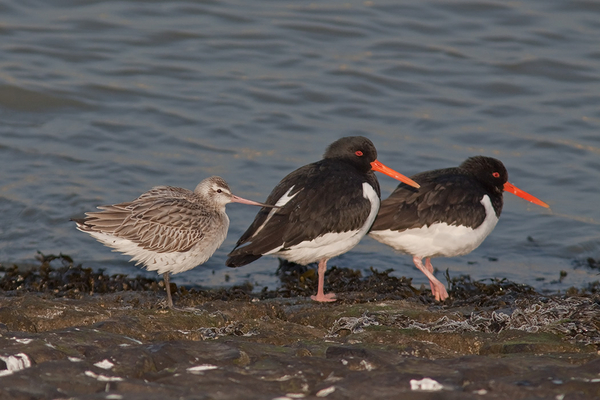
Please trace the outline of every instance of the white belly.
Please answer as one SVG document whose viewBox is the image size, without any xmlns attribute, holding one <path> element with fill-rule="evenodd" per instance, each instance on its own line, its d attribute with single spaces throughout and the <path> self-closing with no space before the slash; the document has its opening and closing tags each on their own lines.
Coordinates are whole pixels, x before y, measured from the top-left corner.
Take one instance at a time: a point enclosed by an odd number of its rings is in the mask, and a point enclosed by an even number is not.
<svg viewBox="0 0 600 400">
<path fill-rule="evenodd" d="M 365 235 L 373 223 L 379 209 L 380 203 L 380 198 L 369 183 L 363 182 L 363 196 L 370 201 L 371 207 L 370 213 L 364 225 L 359 230 L 336 233 L 327 233 L 316 238 L 310 241 L 305 241 L 293 246 L 289 249 L 285 250 L 274 249 L 264 254 L 278 255 L 289 261 L 305 265 L 317 261 L 331 258 L 344 253 L 354 248 Z"/>
<path fill-rule="evenodd" d="M 481 201 L 486 211 L 486 217 L 483 223 L 475 229 L 465 226 L 449 225 L 445 223 L 435 223 L 428 227 L 426 226 L 406 230 L 401 232 L 390 230 L 374 231 L 370 232 L 370 236 L 379 241 L 394 248 L 398 251 L 422 258 L 429 257 L 450 257 L 468 254 L 480 245 L 496 226 L 498 219 L 487 194 Z"/>
<path fill-rule="evenodd" d="M 219 247 L 223 242 L 227 233 L 228 223 L 219 232 L 215 232 L 215 236 L 201 241 L 185 252 L 168 252 L 160 253 L 155 251 L 144 249 L 137 244 L 129 240 L 98 232 L 87 232 L 99 241 L 111 248 L 126 255 L 132 256 L 131 261 L 136 261 L 136 265 L 142 264 L 150 271 L 157 271 L 158 275 L 167 272 L 174 274 L 186 271 L 206 262 Z"/>
</svg>

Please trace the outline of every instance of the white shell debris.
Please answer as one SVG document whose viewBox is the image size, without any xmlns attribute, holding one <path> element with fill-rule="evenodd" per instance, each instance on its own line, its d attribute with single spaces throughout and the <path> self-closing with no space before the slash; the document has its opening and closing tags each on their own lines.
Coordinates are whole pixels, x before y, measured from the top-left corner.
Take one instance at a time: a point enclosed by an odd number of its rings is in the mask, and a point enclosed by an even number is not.
<svg viewBox="0 0 600 400">
<path fill-rule="evenodd" d="M 208 364 L 202 364 L 204 365 L 200 365 L 188 368 L 187 369 L 188 372 L 196 374 L 200 373 L 204 371 L 213 370 L 218 368 L 219 367 L 214 365 Z"/>
<path fill-rule="evenodd" d="M 118 381 L 123 381 L 124 379 L 120 377 L 113 377 L 100 374 L 96 374 L 92 371 L 85 371 L 85 375 L 92 378 L 96 379 L 99 381 L 105 382 Z"/>
<path fill-rule="evenodd" d="M 28 356 L 24 353 L 18 353 L 18 354 L 7 356 L 0 356 L 0 360 L 4 361 L 8 369 L 0 371 L 0 376 L 4 376 L 12 374 L 13 372 L 28 368 L 31 366 L 31 362 Z"/>
<path fill-rule="evenodd" d="M 69 356 L 68 359 L 69 361 L 74 362 L 82 362 L 83 360 L 83 359 L 76 357 Z"/>
<path fill-rule="evenodd" d="M 317 392 L 316 395 L 318 397 L 325 397 L 334 392 L 335 392 L 335 386 L 331 386 L 326 388 L 325 388 Z"/>
<path fill-rule="evenodd" d="M 439 391 L 443 389 L 443 385 L 434 380 L 430 378 L 424 378 L 421 380 L 416 380 L 414 379 L 410 380 L 411 390 L 430 391 Z"/>
<path fill-rule="evenodd" d="M 375 368 L 373 364 L 365 360 L 361 360 L 360 365 L 362 367 L 367 371 L 371 371 Z"/>
<path fill-rule="evenodd" d="M 94 364 L 94 366 L 107 370 L 111 369 L 114 365 L 112 362 L 107 359 L 105 359 L 101 361 Z"/>
<path fill-rule="evenodd" d="M 297 399 L 306 397 L 307 396 L 303 393 L 288 393 L 287 392 L 286 397 L 293 399 Z"/>
</svg>

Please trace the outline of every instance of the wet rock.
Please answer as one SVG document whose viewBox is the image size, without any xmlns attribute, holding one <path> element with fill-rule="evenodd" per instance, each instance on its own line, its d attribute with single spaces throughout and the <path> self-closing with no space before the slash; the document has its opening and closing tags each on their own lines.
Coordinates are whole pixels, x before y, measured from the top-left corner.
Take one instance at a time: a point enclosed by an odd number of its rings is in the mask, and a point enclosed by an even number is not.
<svg viewBox="0 0 600 400">
<path fill-rule="evenodd" d="M 34 323 L 26 317 L 21 314 L 18 309 L 13 309 L 5 307 L 0 307 L 0 320 L 5 331 L 26 331 L 33 332 L 38 331 Z"/>
<path fill-rule="evenodd" d="M 417 296 L 421 293 L 411 286 L 411 279 L 388 276 L 393 270 L 380 272 L 370 267 L 371 275 L 363 279 L 361 271 L 333 266 L 327 269 L 325 281 L 325 290 L 337 293 L 345 293 L 349 294 L 338 299 L 346 303 L 366 301 L 398 300 Z M 277 273 L 282 283 L 281 287 L 272 294 L 263 293 L 263 298 L 274 297 L 308 297 L 315 293 L 318 276 L 314 268 L 293 263 L 279 258 L 280 263 Z"/>
<path fill-rule="evenodd" d="M 562 340 L 559 336 L 547 333 L 531 334 L 524 332 L 518 332 L 511 331 L 509 332 L 504 332 L 484 345 L 478 353 L 482 355 L 503 354 L 521 354 L 525 353 L 538 354 L 568 352 L 580 352 L 582 348 L 571 344 Z"/>
<path fill-rule="evenodd" d="M 285 281 L 277 291 L 253 292 L 250 284 L 228 289 L 177 288 L 179 310 L 165 310 L 160 303 L 164 296 L 157 280 L 141 280 L 136 283 L 123 276 L 110 277 L 74 265 L 68 256 L 40 256 L 41 267 L 9 270 L 0 280 L 0 286 L 9 288 L 0 297 L 0 399 L 163 399 L 170 398 L 203 399 L 243 399 L 308 398 L 349 399 L 518 399 L 541 398 L 588 399 L 600 396 L 600 297 L 590 291 L 578 290 L 572 295 L 540 295 L 531 288 L 503 280 L 476 283 L 464 276 L 452 283 L 450 299 L 441 304 L 433 302 L 428 291 L 413 289 L 408 282 L 373 270 L 366 278 L 356 271 L 333 268 L 328 283 L 341 299 L 333 304 L 317 304 L 304 297 L 314 292 L 312 269 L 294 266 L 291 272 L 282 272 Z"/>
<path fill-rule="evenodd" d="M 375 354 L 375 352 L 359 347 L 351 347 L 331 346 L 327 348 L 325 356 L 328 359 L 338 360 L 339 361 L 350 370 L 359 371 L 371 371 L 389 365 L 389 363 L 383 360 L 391 358 L 389 357 L 380 357 Z"/>
</svg>

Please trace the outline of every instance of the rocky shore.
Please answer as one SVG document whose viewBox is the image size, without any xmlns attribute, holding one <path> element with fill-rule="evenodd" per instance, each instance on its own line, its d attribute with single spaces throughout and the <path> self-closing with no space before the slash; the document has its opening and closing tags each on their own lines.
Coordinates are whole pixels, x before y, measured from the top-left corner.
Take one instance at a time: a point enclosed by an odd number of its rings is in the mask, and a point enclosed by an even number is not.
<svg viewBox="0 0 600 400">
<path fill-rule="evenodd" d="M 600 285 L 596 282 L 585 288 L 574 288 L 564 294 L 540 294 L 528 286 L 502 280 L 475 282 L 466 277 L 450 280 L 450 299 L 441 304 L 433 302 L 429 291 L 414 288 L 409 279 L 398 279 L 374 270 L 366 278 L 358 271 L 330 268 L 325 288 L 338 293 L 338 302 L 319 305 L 306 297 L 314 291 L 316 275 L 313 269 L 283 263 L 280 268 L 281 287 L 274 291 L 257 291 L 249 285 L 207 290 L 172 286 L 177 310 L 164 309 L 164 290 L 159 280 L 105 274 L 75 265 L 68 256 L 40 256 L 40 264 L 29 268 L 0 267 L 0 399 L 318 399 L 600 399 Z"/>
</svg>

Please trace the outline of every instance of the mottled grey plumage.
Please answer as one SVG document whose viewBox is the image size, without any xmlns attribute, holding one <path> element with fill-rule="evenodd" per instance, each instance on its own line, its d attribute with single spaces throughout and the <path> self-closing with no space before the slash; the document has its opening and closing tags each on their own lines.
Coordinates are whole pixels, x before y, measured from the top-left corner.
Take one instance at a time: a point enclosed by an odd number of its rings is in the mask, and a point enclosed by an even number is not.
<svg viewBox="0 0 600 400">
<path fill-rule="evenodd" d="M 229 219 L 225 211 L 226 203 L 235 202 L 263 206 L 263 204 L 240 198 L 232 194 L 226 182 L 222 178 L 214 176 L 206 179 L 199 183 L 194 191 L 170 186 L 157 186 L 132 201 L 113 205 L 97 207 L 102 211 L 86 213 L 86 219 L 75 220 L 80 231 L 88 233 L 99 241 L 115 250 L 131 256 L 133 261 L 144 264 L 148 270 L 156 271 L 164 276 L 168 297 L 168 306 L 172 307 L 169 283 L 169 273 L 176 274 L 193 268 L 207 261 L 223 242 L 227 234 Z"/>
</svg>

